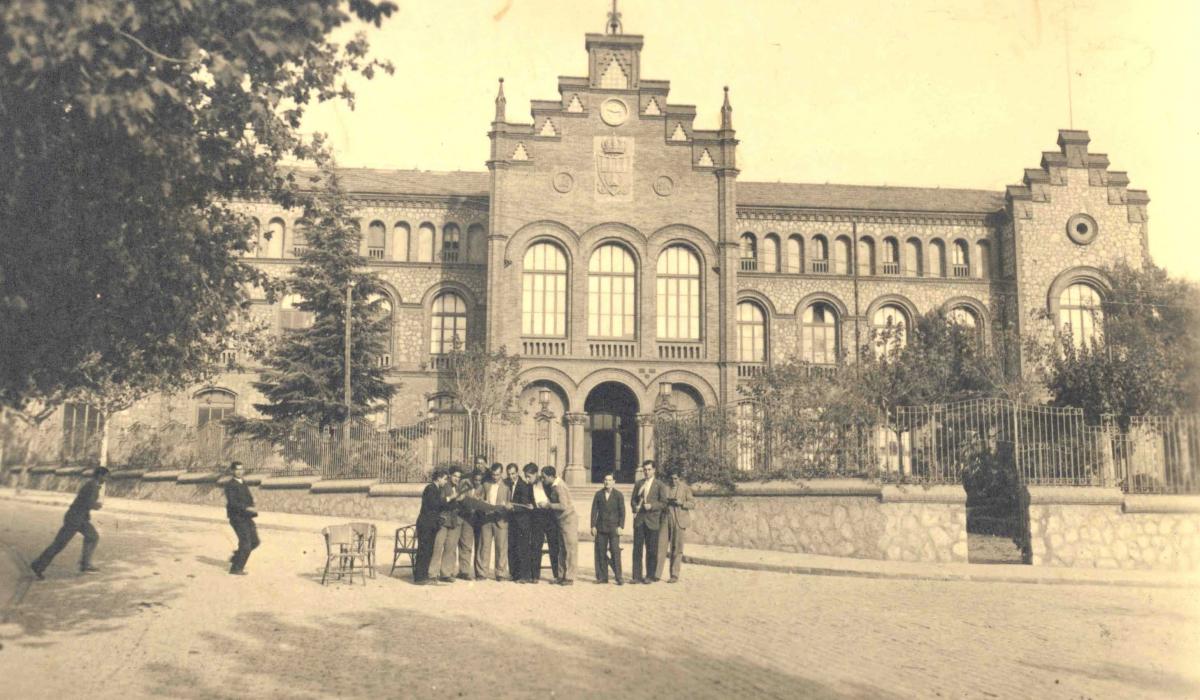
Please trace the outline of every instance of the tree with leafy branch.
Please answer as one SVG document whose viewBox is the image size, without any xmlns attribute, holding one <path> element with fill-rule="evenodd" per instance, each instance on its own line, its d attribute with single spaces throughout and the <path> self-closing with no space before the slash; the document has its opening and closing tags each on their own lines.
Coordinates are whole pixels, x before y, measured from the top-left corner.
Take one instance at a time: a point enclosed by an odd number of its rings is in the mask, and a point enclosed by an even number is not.
<svg viewBox="0 0 1200 700">
<path fill-rule="evenodd" d="M 1187 280 L 1170 277 L 1165 270 L 1148 262 L 1139 268 L 1121 264 L 1104 270 L 1110 288 L 1102 295 L 1096 327 L 1103 329 L 1092 338 L 1072 338 L 1069 328 L 1060 329 L 1053 337 L 1029 339 L 1026 354 L 1035 376 L 1042 380 L 1054 406 L 1081 408 L 1088 422 L 1098 423 L 1105 414 L 1116 416 L 1121 428 L 1127 429 L 1130 416 L 1190 413 L 1200 410 L 1200 286 Z"/>
<path fill-rule="evenodd" d="M 509 355 L 505 346 L 492 351 L 479 344 L 457 344 L 448 355 L 448 383 L 455 400 L 467 414 L 468 422 L 465 451 L 472 449 L 482 436 L 482 429 L 486 419 L 505 415 L 513 410 L 523 386 L 520 380 L 521 365 L 519 355 Z M 466 453 L 464 457 L 470 459 L 474 456 Z"/>
<path fill-rule="evenodd" d="M 307 421 L 328 432 L 385 408 L 398 385 L 389 383 L 379 358 L 385 349 L 392 322 L 383 311 L 383 285 L 376 274 L 366 271 L 366 259 L 360 255 L 361 229 L 333 166 L 329 164 L 309 179 L 315 191 L 306 204 L 301 222 L 307 243 L 285 284 L 287 292 L 299 296 L 296 308 L 311 315 L 311 323 L 304 328 L 283 331 L 273 349 L 265 355 L 263 371 L 254 386 L 267 401 L 253 405 L 265 417 L 235 417 L 230 423 L 235 431 L 275 439 L 287 434 L 297 422 Z M 346 308 L 348 288 L 351 296 L 351 404 L 348 415 L 344 396 L 346 355 L 345 350 Z"/>
<path fill-rule="evenodd" d="M 397 9 L 393 3 L 362 0 L 93 0 L 83 3 L 37 1 L 0 3 L 0 228 L 0 337 L 7 341 L 0 359 L 0 404 L 27 417 L 57 405 L 77 391 L 91 391 L 84 368 L 128 382 L 152 369 L 168 377 L 200 364 L 237 320 L 249 286 L 269 283 L 265 275 L 242 258 L 252 248 L 253 223 L 233 202 L 247 195 L 294 207 L 302 201 L 293 176 L 278 165 L 283 160 L 315 161 L 325 152 L 321 138 L 299 133 L 302 118 L 310 104 L 333 99 L 353 100 L 344 78 L 351 72 L 368 77 L 390 66 L 371 60 L 362 33 L 340 42 L 329 38 L 358 21 L 377 25 Z"/>
</svg>

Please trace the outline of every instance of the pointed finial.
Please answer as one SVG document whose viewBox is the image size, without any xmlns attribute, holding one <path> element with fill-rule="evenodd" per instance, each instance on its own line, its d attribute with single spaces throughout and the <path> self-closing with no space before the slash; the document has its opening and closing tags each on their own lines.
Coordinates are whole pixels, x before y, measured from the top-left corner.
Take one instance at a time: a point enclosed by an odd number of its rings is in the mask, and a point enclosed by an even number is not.
<svg viewBox="0 0 1200 700">
<path fill-rule="evenodd" d="M 497 96 L 495 100 L 495 117 L 494 121 L 499 122 L 505 122 L 506 100 L 503 87 L 504 77 L 499 77 L 499 87 Z"/>
<path fill-rule="evenodd" d="M 732 130 L 732 108 L 729 99 L 729 86 L 724 86 L 724 101 L 721 110 L 721 129 L 726 130 Z"/>
<path fill-rule="evenodd" d="M 617 10 L 617 0 L 613 0 L 612 10 L 608 15 L 608 24 L 606 29 L 608 34 L 618 34 L 622 33 L 621 13 Z"/>
</svg>

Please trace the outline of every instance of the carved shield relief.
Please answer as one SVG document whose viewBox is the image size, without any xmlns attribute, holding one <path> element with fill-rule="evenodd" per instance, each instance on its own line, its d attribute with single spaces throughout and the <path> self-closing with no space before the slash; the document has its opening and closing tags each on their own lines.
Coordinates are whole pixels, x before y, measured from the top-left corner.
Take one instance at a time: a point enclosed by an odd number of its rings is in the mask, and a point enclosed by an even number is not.
<svg viewBox="0 0 1200 700">
<path fill-rule="evenodd" d="M 613 134 L 606 136 L 594 136 L 594 154 L 596 177 L 595 195 L 598 201 L 628 201 L 632 200 L 633 184 L 634 138 L 620 137 Z"/>
</svg>

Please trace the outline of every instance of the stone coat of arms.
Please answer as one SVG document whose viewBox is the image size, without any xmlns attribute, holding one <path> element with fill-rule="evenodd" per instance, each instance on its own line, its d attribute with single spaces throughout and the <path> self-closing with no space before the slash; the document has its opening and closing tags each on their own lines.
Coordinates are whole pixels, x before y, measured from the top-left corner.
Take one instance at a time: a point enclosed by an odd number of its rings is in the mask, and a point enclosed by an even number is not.
<svg viewBox="0 0 1200 700">
<path fill-rule="evenodd" d="M 607 136 L 598 136 L 594 138 L 594 153 L 596 172 L 596 194 L 598 199 L 611 199 L 629 200 L 632 194 L 633 161 L 634 157 L 634 139 L 626 137 L 619 137 L 614 134 Z"/>
</svg>

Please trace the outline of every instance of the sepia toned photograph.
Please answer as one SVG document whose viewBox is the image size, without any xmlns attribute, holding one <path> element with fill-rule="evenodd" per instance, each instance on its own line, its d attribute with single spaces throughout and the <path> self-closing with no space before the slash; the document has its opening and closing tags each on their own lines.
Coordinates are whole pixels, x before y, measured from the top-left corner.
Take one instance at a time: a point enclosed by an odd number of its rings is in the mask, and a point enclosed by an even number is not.
<svg viewBox="0 0 1200 700">
<path fill-rule="evenodd" d="M 1200 248 L 1192 234 L 1190 176 L 1200 162 L 1199 5 L 1178 0 L 747 0 L 186 0 L 0 0 L 0 698 L 1193 698 L 1200 697 Z"/>
</svg>

